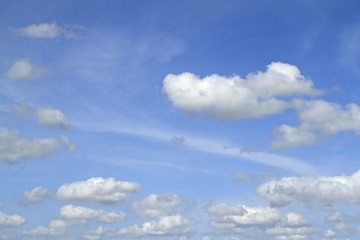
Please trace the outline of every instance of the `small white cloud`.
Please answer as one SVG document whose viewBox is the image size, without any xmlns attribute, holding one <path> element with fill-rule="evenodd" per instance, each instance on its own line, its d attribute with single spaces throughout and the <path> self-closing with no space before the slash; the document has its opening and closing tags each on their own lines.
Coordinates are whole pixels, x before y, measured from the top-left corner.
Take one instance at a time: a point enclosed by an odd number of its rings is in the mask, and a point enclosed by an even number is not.
<svg viewBox="0 0 360 240">
<path fill-rule="evenodd" d="M 33 66 L 28 59 L 22 59 L 24 60 L 19 60 L 15 62 L 12 66 L 5 74 L 5 76 L 11 80 L 21 80 L 19 79 L 35 80 L 50 72 L 49 70 L 45 68 L 41 68 Z"/>
<path fill-rule="evenodd" d="M 247 178 L 247 173 L 245 172 L 234 172 L 232 175 L 232 177 L 237 179 L 238 182 L 242 182 L 246 180 Z"/>
<path fill-rule="evenodd" d="M 64 206 L 60 209 L 60 213 L 63 218 L 68 219 L 92 219 L 105 223 L 113 223 L 117 222 L 124 221 L 126 217 L 126 214 L 122 212 L 106 212 L 102 209 L 98 210 L 92 210 L 94 209 L 78 206 L 74 206 L 71 204 Z"/>
<path fill-rule="evenodd" d="M 270 114 L 280 113 L 287 108 L 292 107 L 292 103 L 280 99 L 279 97 L 289 96 L 316 95 L 321 92 L 313 88 L 313 84 L 311 80 L 304 77 L 296 66 L 278 62 L 274 62 L 267 66 L 267 71 L 249 74 L 246 79 L 242 79 L 238 76 L 229 77 L 225 77 L 214 74 L 201 79 L 197 76 L 191 73 L 183 73 L 179 75 L 168 74 L 163 81 L 163 92 L 167 94 L 169 99 L 173 105 L 182 109 L 190 115 L 199 113 L 209 117 L 228 120 L 246 118 L 258 118 Z"/>
<path fill-rule="evenodd" d="M 16 227 L 21 225 L 25 223 L 26 221 L 26 219 L 20 216 L 15 214 L 13 215 L 8 215 L 4 213 L 0 212 L 0 229 L 3 228 L 12 227 Z"/>
<path fill-rule="evenodd" d="M 112 228 L 104 228 L 103 226 L 99 226 L 98 228 L 94 230 L 90 230 L 86 231 L 83 235 L 83 238 L 89 240 L 97 240 L 101 238 L 108 232 L 113 232 L 116 230 Z"/>
<path fill-rule="evenodd" d="M 290 228 L 298 227 L 302 227 L 310 225 L 310 222 L 306 219 L 300 215 L 296 213 L 292 212 L 288 213 L 282 217 L 282 226 L 287 227 L 292 227 Z"/>
<path fill-rule="evenodd" d="M 40 107 L 39 106 L 36 112 L 35 111 L 35 116 L 37 117 L 39 124 L 42 124 L 48 126 L 49 128 L 53 128 L 57 127 L 63 130 L 69 130 L 71 127 L 70 122 L 66 117 L 60 110 L 49 107 L 44 108 Z"/>
<path fill-rule="evenodd" d="M 189 226 L 195 223 L 188 219 L 178 214 L 174 215 L 161 217 L 160 219 L 156 221 L 146 222 L 141 225 L 136 224 L 119 230 L 118 233 L 119 235 L 132 236 L 132 237 L 151 236 L 175 235 L 184 234 L 190 232 L 191 230 Z"/>
<path fill-rule="evenodd" d="M 317 178 L 305 177 L 286 177 L 279 180 L 272 180 L 257 187 L 257 194 L 261 197 L 270 201 L 271 205 L 281 207 L 289 204 L 293 202 L 318 203 L 324 202 L 343 201 L 353 204 L 360 203 L 360 170 L 350 176 L 342 175 L 343 176 L 327 177 L 321 176 Z"/>
<path fill-rule="evenodd" d="M 0 128 L 0 161 L 2 161 L 10 163 L 14 163 L 20 159 L 24 158 L 33 157 L 40 157 L 45 156 L 56 151 L 59 147 L 60 143 L 58 139 L 52 137 L 48 138 L 37 139 L 31 140 L 33 141 L 28 140 L 22 136 L 16 131 L 10 131 L 4 128 Z"/>
<path fill-rule="evenodd" d="M 153 194 L 152 194 L 146 197 L 144 200 L 132 203 L 130 207 L 130 209 L 134 210 L 139 217 L 146 218 L 146 217 L 153 218 L 161 217 L 170 213 L 177 207 L 182 203 L 182 199 L 176 194 L 170 193 L 161 195 Z"/>
<path fill-rule="evenodd" d="M 96 178 L 94 177 L 86 181 L 82 181 L 65 184 L 59 187 L 57 191 L 53 196 L 54 199 L 60 200 L 82 202 L 90 202 L 107 203 L 120 204 L 132 196 L 133 193 L 137 192 L 141 188 L 140 184 L 135 182 L 117 181 L 113 178 L 109 178 L 105 179 L 101 177 Z"/>
<path fill-rule="evenodd" d="M 23 28 L 15 29 L 14 31 L 20 35 L 29 37 L 38 38 L 46 38 L 50 39 L 62 36 L 62 37 L 67 38 L 79 39 L 83 38 L 87 31 L 88 30 L 84 27 L 79 25 L 70 24 L 58 25 L 54 22 L 52 23 L 48 23 L 32 24 L 28 26 Z"/>
<path fill-rule="evenodd" d="M 318 233 L 318 230 L 312 227 L 297 227 L 299 228 L 283 227 L 278 226 L 276 227 L 267 229 L 266 232 L 267 234 L 272 235 L 277 235 L 291 237 L 293 238 L 284 238 L 287 239 L 307 239 L 307 235 Z"/>
<path fill-rule="evenodd" d="M 49 196 L 49 192 L 48 189 L 42 186 L 38 186 L 30 190 L 26 190 L 23 194 L 23 198 L 30 202 L 34 203 L 42 201 L 45 198 Z"/>
<path fill-rule="evenodd" d="M 69 139 L 63 135 L 61 135 L 60 138 L 61 141 L 66 144 L 67 147 L 69 152 L 73 152 L 76 148 L 76 144 L 71 144 L 69 143 Z"/>
</svg>

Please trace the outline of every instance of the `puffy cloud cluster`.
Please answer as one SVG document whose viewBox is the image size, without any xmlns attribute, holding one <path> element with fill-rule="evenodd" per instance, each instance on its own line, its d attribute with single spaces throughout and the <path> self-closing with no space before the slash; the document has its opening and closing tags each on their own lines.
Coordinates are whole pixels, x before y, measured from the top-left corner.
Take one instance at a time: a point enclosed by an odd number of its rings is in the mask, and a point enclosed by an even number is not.
<svg viewBox="0 0 360 240">
<path fill-rule="evenodd" d="M 279 207 L 284 206 L 296 201 L 308 203 L 342 201 L 353 204 L 360 203 L 360 171 L 356 171 L 353 175 L 349 176 L 344 175 L 340 176 L 330 177 L 321 176 L 317 178 L 305 177 L 286 177 L 279 180 L 274 180 L 264 183 L 257 187 L 257 194 L 261 197 L 268 200 L 272 206 L 277 206 Z"/>
<path fill-rule="evenodd" d="M 170 213 L 177 207 L 182 203 L 182 199 L 176 194 L 172 193 L 168 193 L 168 194 L 159 195 L 155 194 L 152 194 L 146 197 L 144 200 L 135 202 L 131 204 L 130 209 L 134 210 L 139 217 L 144 218 L 157 218 L 162 216 L 167 215 Z"/>
<path fill-rule="evenodd" d="M 137 224 L 121 229 L 117 232 L 120 235 L 130 236 L 134 237 L 149 236 L 177 235 L 187 233 L 191 231 L 190 225 L 195 223 L 186 218 L 178 214 L 175 215 L 165 216 L 161 217 L 156 221 L 152 221 L 146 222 L 141 225 L 137 225 Z"/>
<path fill-rule="evenodd" d="M 90 230 L 86 231 L 83 235 L 83 238 L 89 240 L 97 240 L 101 238 L 108 232 L 114 232 L 115 230 L 111 228 L 104 228 L 103 226 L 99 226 L 98 228 L 94 230 Z"/>
<path fill-rule="evenodd" d="M 349 104 L 343 109 L 340 105 L 320 100 L 316 100 L 312 101 L 304 101 L 298 102 L 296 107 L 299 112 L 299 118 L 301 122 L 300 126 L 296 128 L 287 125 L 283 125 L 275 129 L 278 138 L 272 143 L 272 148 L 278 148 L 291 147 L 299 145 L 311 145 L 319 139 L 319 138 L 337 134 L 338 132 L 351 130 L 355 132 L 356 135 L 360 135 L 360 107 L 355 104 Z"/>
<path fill-rule="evenodd" d="M 63 25 L 59 26 L 55 22 L 51 23 L 48 23 L 32 24 L 26 27 L 25 27 L 13 30 L 21 35 L 29 37 L 38 38 L 46 38 L 50 39 L 62 36 L 62 37 L 69 38 L 82 38 L 87 29 L 85 27 L 78 25 Z"/>
<path fill-rule="evenodd" d="M 20 159 L 30 157 L 42 157 L 54 152 L 58 149 L 60 144 L 59 139 L 53 137 L 47 138 L 37 139 L 31 140 L 33 141 L 28 140 L 22 136 L 16 131 L 11 131 L 4 128 L 0 128 L 0 161 L 2 161 L 10 163 L 14 163 Z"/>
<path fill-rule="evenodd" d="M 105 179 L 101 177 L 93 177 L 85 181 L 81 181 L 65 184 L 59 187 L 57 191 L 53 196 L 54 199 L 60 200 L 82 202 L 91 202 L 106 203 L 121 204 L 126 200 L 131 197 L 132 193 L 137 192 L 141 188 L 140 184 L 135 182 L 117 181 L 113 178 L 109 178 Z"/>
<path fill-rule="evenodd" d="M 278 210 L 274 208 L 261 206 L 257 207 L 248 207 L 244 205 L 233 206 L 223 203 L 208 208 L 208 212 L 215 218 L 210 224 L 218 230 L 225 230 L 224 232 L 229 233 L 229 230 L 236 234 L 241 234 L 245 233 L 247 229 L 256 227 L 258 235 L 260 229 L 264 234 L 273 236 L 277 239 L 308 239 L 308 235 L 316 234 L 318 231 L 309 225 L 312 224 L 306 219 L 297 213 L 291 212 L 284 215 L 281 215 Z"/>
<path fill-rule="evenodd" d="M 20 216 L 15 214 L 13 215 L 8 215 L 4 213 L 0 212 L 0 229 L 3 228 L 12 227 L 16 227 L 21 225 L 25 223 L 26 221 L 26 219 Z"/>
<path fill-rule="evenodd" d="M 267 66 L 267 71 L 249 74 L 245 79 L 241 79 L 239 76 L 225 77 L 214 74 L 206 77 L 202 79 L 195 75 L 187 72 L 179 75 L 168 74 L 163 81 L 163 92 L 167 94 L 169 99 L 173 105 L 182 109 L 189 114 L 200 113 L 206 116 L 222 119 L 257 118 L 265 115 L 278 113 L 292 106 L 291 102 L 280 99 L 280 97 L 291 96 L 316 95 L 321 92 L 313 88 L 313 84 L 311 80 L 304 77 L 296 66 L 278 62 L 274 62 Z"/>
<path fill-rule="evenodd" d="M 105 223 L 112 223 L 119 222 L 125 220 L 126 216 L 126 214 L 122 212 L 106 212 L 102 209 L 96 210 L 89 208 L 79 206 L 75 206 L 71 204 L 64 206 L 60 209 L 60 213 L 63 218 L 66 219 L 92 219 Z"/>
<path fill-rule="evenodd" d="M 50 72 L 48 69 L 44 68 L 40 68 L 32 65 L 28 59 L 24 59 L 16 61 L 15 61 L 13 65 L 11 67 L 5 74 L 6 77 L 11 80 L 21 80 L 19 79 L 35 80 Z"/>
</svg>

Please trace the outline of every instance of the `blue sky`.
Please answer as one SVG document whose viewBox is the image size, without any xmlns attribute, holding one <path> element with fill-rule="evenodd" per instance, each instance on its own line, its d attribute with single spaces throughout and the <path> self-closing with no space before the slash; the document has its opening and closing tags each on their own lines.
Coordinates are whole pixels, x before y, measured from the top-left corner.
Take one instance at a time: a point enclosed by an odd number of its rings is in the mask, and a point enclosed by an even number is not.
<svg viewBox="0 0 360 240">
<path fill-rule="evenodd" d="M 0 2 L 0 166 L 0 239 L 77 239 L 84 240 L 113 239 L 216 240 L 261 239 L 358 239 L 360 235 L 360 169 L 358 147 L 360 143 L 360 90 L 358 83 L 360 60 L 360 4 L 356 1 L 135 1 L 19 1 Z"/>
</svg>

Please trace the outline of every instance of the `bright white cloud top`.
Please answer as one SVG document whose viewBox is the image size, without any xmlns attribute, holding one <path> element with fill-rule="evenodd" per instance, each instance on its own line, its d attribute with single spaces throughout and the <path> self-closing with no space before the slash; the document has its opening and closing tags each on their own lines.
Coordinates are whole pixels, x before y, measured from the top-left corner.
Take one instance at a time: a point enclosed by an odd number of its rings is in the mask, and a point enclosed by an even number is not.
<svg viewBox="0 0 360 240">
<path fill-rule="evenodd" d="M 14 63 L 11 67 L 5 74 L 5 76 L 11 80 L 19 80 L 23 79 L 30 80 L 35 80 L 43 76 L 44 74 L 49 73 L 49 70 L 45 68 L 40 68 L 32 65 L 28 59 L 22 59 L 24 60 L 19 60 L 15 62 Z"/>
<path fill-rule="evenodd" d="M 319 95 L 320 91 L 313 88 L 313 81 L 304 77 L 296 66 L 279 62 L 274 62 L 267 66 L 267 71 L 248 74 L 245 80 L 237 76 L 225 77 L 214 74 L 206 77 L 202 79 L 191 73 L 185 73 L 178 75 L 168 74 L 163 81 L 163 92 L 165 92 L 174 106 L 179 107 L 189 114 L 194 114 L 199 112 L 207 116 L 226 120 L 246 118 L 258 118 L 266 115 L 279 113 L 292 106 L 291 102 L 280 99 L 279 97 L 310 96 Z"/>
</svg>

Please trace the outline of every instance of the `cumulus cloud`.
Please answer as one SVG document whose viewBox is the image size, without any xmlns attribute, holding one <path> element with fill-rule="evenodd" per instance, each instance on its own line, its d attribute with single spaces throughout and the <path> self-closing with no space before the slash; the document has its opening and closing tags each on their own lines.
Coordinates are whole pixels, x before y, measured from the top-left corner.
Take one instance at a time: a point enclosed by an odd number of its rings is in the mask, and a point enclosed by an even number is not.
<svg viewBox="0 0 360 240">
<path fill-rule="evenodd" d="M 126 214 L 122 212 L 105 212 L 105 211 L 101 209 L 97 210 L 92 210 L 94 209 L 79 206 L 75 206 L 71 204 L 64 206 L 60 209 L 60 213 L 63 218 L 68 219 L 93 219 L 99 221 L 99 222 L 108 223 L 108 224 L 117 222 L 124 221 L 126 217 Z"/>
<path fill-rule="evenodd" d="M 85 27 L 78 25 L 59 25 L 55 22 L 51 23 L 48 23 L 32 24 L 22 28 L 16 29 L 14 31 L 19 34 L 23 36 L 31 37 L 36 38 L 46 38 L 50 39 L 58 37 L 73 38 L 78 39 L 83 38 L 84 34 L 86 34 L 87 30 Z"/>
<path fill-rule="evenodd" d="M 132 193 L 136 192 L 141 188 L 140 184 L 135 182 L 117 181 L 113 178 L 109 178 L 105 179 L 101 177 L 93 177 L 85 181 L 81 181 L 65 184 L 59 187 L 57 191 L 53 196 L 54 199 L 60 200 L 82 202 L 93 202 L 104 203 L 121 204 L 126 200 L 131 197 Z"/>
<path fill-rule="evenodd" d="M 48 69 L 44 68 L 40 68 L 32 65 L 28 59 L 23 59 L 21 60 L 15 61 L 13 65 L 11 67 L 5 74 L 5 76 L 11 80 L 19 80 L 24 79 L 31 80 L 35 80 L 50 72 Z"/>
<path fill-rule="evenodd" d="M 279 97 L 308 96 L 320 94 L 320 91 L 313 88 L 313 84 L 311 80 L 304 77 L 296 66 L 279 62 L 274 62 L 267 66 L 267 72 L 250 73 L 245 80 L 236 75 L 231 77 L 225 77 L 214 74 L 206 77 L 202 79 L 194 74 L 186 72 L 179 75 L 168 74 L 163 81 L 163 92 L 167 94 L 169 99 L 173 105 L 182 109 L 187 113 L 191 115 L 199 113 L 209 117 L 228 120 L 246 118 L 258 118 L 270 114 L 280 113 L 287 108 L 292 107 L 292 103 Z"/>
<path fill-rule="evenodd" d="M 172 193 L 168 193 L 168 194 L 159 195 L 155 194 L 152 194 L 146 197 L 144 200 L 135 202 L 131 204 L 130 209 L 135 211 L 138 216 L 142 218 L 155 218 L 160 217 L 166 215 L 170 213 L 177 207 L 182 203 L 182 199 L 176 194 Z"/>
<path fill-rule="evenodd" d="M 54 152 L 59 148 L 60 144 L 59 139 L 53 137 L 30 140 L 28 140 L 22 136 L 16 131 L 11 131 L 7 129 L 0 127 L 0 161 L 2 161 L 10 163 L 14 163 L 20 159 L 24 158 L 33 157 L 42 157 Z"/>
<path fill-rule="evenodd" d="M 63 130 L 69 130 L 71 127 L 70 122 L 66 117 L 60 110 L 49 107 L 44 108 L 40 107 L 39 106 L 36 112 L 35 111 L 35 116 L 37 117 L 39 124 L 42 124 L 48 126 L 49 128 L 53 128 L 57 127 Z"/>
<path fill-rule="evenodd" d="M 285 227 L 292 227 L 290 228 L 298 227 L 302 227 L 306 226 L 311 225 L 309 221 L 300 215 L 296 213 L 292 212 L 288 213 L 282 217 L 282 225 Z"/>
<path fill-rule="evenodd" d="M 3 228 L 12 227 L 16 227 L 21 225 L 25 223 L 26 221 L 26 219 L 20 216 L 15 214 L 13 215 L 8 215 L 4 213 L 0 212 L 0 229 Z"/>
<path fill-rule="evenodd" d="M 276 128 L 275 131 L 276 138 L 272 143 L 272 148 L 278 149 L 279 148 L 293 147 L 299 145 L 311 145 L 320 139 L 333 135 L 343 131 L 353 131 L 358 137 L 360 134 L 360 107 L 353 103 L 349 104 L 344 108 L 337 104 L 328 102 L 323 100 L 315 100 L 313 101 L 298 101 L 296 105 L 297 110 L 299 113 L 299 119 L 301 122 L 300 126 L 296 127 L 285 125 Z"/>
<path fill-rule="evenodd" d="M 233 229 L 245 227 L 261 226 L 265 226 L 274 225 L 281 220 L 280 214 L 275 208 L 265 207 L 248 207 L 244 205 L 231 206 L 224 203 L 209 207 L 208 212 L 215 217 L 215 221 L 211 222 L 212 226 L 217 228 L 224 229 Z"/>
<path fill-rule="evenodd" d="M 186 218 L 178 214 L 174 215 L 160 217 L 157 221 L 146 222 L 141 225 L 136 224 L 119 230 L 118 233 L 120 235 L 131 236 L 135 237 L 146 236 L 153 236 L 172 235 L 176 235 L 183 234 L 187 233 L 191 231 L 190 225 L 195 223 Z"/>
<path fill-rule="evenodd" d="M 305 177 L 286 177 L 279 180 L 272 180 L 257 187 L 257 194 L 261 197 L 268 200 L 271 204 L 273 206 L 281 207 L 289 204 L 293 202 L 315 203 L 339 201 L 344 201 L 348 203 L 355 204 L 360 203 L 360 171 L 356 171 L 353 175 L 349 176 L 344 175 L 340 176 L 330 177 L 321 176 L 317 178 Z"/>
<path fill-rule="evenodd" d="M 306 239 L 308 238 L 307 235 L 315 234 L 318 233 L 318 230 L 312 227 L 301 227 L 297 228 L 285 227 L 278 226 L 276 227 L 267 229 L 266 232 L 267 234 L 272 235 L 278 235 L 278 239 Z"/>
<path fill-rule="evenodd" d="M 34 203 L 42 201 L 45 198 L 49 196 L 49 192 L 47 188 L 42 186 L 38 186 L 30 190 L 26 190 L 23 194 L 23 198 L 30 202 Z"/>
</svg>

